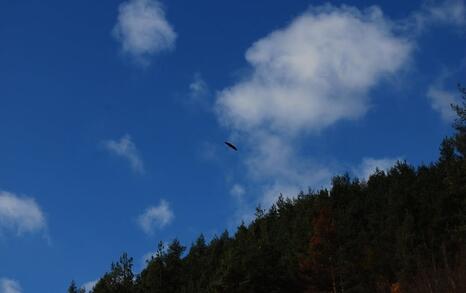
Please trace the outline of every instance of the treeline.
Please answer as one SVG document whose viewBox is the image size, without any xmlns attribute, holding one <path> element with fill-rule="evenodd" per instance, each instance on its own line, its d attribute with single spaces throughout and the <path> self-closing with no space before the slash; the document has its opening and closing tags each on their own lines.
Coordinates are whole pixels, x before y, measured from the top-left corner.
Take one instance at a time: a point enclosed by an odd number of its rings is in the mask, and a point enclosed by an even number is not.
<svg viewBox="0 0 466 293">
<path fill-rule="evenodd" d="M 187 253 L 179 241 L 175 240 L 166 247 L 160 243 L 154 256 L 140 274 L 135 275 L 132 271 L 133 259 L 124 254 L 96 284 L 92 293 L 225 292 L 346 292 L 466 292 L 466 90 L 460 87 L 464 104 L 453 107 L 458 116 L 454 125 L 455 134 L 442 141 L 439 158 L 435 163 L 415 167 L 400 161 L 387 172 L 377 171 L 366 182 L 351 178 L 347 175 L 334 177 L 331 190 L 303 192 L 293 199 L 280 198 L 268 211 L 257 209 L 255 219 L 248 225 L 240 225 L 233 236 L 226 232 L 207 243 L 202 235 L 193 243 Z M 73 282 L 68 292 L 80 292 Z"/>
</svg>

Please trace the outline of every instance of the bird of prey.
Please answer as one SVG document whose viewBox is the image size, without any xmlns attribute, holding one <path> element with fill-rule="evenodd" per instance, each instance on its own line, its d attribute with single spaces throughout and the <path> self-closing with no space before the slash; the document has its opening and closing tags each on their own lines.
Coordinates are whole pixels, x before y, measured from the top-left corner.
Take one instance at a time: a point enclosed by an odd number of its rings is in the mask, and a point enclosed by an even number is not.
<svg viewBox="0 0 466 293">
<path fill-rule="evenodd" d="M 224 143 L 229 147 L 236 151 L 238 151 L 237 147 L 231 143 L 226 141 Z"/>
</svg>

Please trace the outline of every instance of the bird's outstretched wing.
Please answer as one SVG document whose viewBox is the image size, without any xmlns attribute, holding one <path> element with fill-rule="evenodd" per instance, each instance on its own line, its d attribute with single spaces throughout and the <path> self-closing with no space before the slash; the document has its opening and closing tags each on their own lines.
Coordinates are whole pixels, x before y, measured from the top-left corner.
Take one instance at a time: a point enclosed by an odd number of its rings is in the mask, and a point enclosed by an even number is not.
<svg viewBox="0 0 466 293">
<path fill-rule="evenodd" d="M 237 147 L 231 143 L 226 141 L 224 143 L 229 147 L 236 151 L 238 151 Z"/>
</svg>

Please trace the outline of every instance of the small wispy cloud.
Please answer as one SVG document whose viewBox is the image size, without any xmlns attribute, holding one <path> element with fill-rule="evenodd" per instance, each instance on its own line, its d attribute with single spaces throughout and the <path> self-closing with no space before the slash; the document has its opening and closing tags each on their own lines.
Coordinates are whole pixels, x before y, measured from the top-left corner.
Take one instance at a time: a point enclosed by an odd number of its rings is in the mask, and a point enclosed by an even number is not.
<svg viewBox="0 0 466 293">
<path fill-rule="evenodd" d="M 22 292 L 20 284 L 16 281 L 11 279 L 3 278 L 1 278 L 0 281 L 0 293 L 20 293 Z"/>
<path fill-rule="evenodd" d="M 451 104 L 457 104 L 459 99 L 457 97 L 457 93 L 452 91 L 448 91 L 441 88 L 435 85 L 429 87 L 427 92 L 427 96 L 431 102 L 431 105 L 433 109 L 441 114 L 442 119 L 446 122 L 452 122 L 456 116 L 456 115 L 452 108 Z"/>
<path fill-rule="evenodd" d="M 103 146 L 104 146 L 106 150 L 110 152 L 127 160 L 130 164 L 133 171 L 137 173 L 144 173 L 144 166 L 138 150 L 135 144 L 132 140 L 130 135 L 127 134 L 118 140 L 108 140 L 103 142 Z"/>
<path fill-rule="evenodd" d="M 162 199 L 158 206 L 152 206 L 146 209 L 144 213 L 141 214 L 138 218 L 138 223 L 141 228 L 145 233 L 149 235 L 153 234 L 154 230 L 163 228 L 172 222 L 174 218 L 174 214 L 170 207 L 168 202 Z"/>
<path fill-rule="evenodd" d="M 245 189 L 242 185 L 238 184 L 234 184 L 231 189 L 230 192 L 231 195 L 236 199 L 241 200 L 243 196 L 245 193 Z"/>
<path fill-rule="evenodd" d="M 421 32 L 433 25 L 447 25 L 459 27 L 464 27 L 466 24 L 466 9 L 464 0 L 445 0 L 441 1 L 425 1 L 421 8 L 413 13 L 411 17 L 406 20 L 409 28 L 409 26 L 413 27 L 416 32 Z"/>
<path fill-rule="evenodd" d="M 384 171 L 386 172 L 392 167 L 396 164 L 396 162 L 402 160 L 399 158 L 369 158 L 363 158 L 361 163 L 358 167 L 354 168 L 353 172 L 359 179 L 364 180 L 368 180 L 371 175 L 377 170 Z"/>
<path fill-rule="evenodd" d="M 171 50 L 175 47 L 175 43 L 177 36 L 172 26 L 167 20 L 165 16 L 165 11 L 161 3 L 155 0 L 129 0 L 120 4 L 117 23 L 113 29 L 112 34 L 121 43 L 122 51 L 128 54 L 142 65 L 148 65 L 150 62 L 149 57 L 157 53 L 164 51 Z"/>
<path fill-rule="evenodd" d="M 249 223 L 253 220 L 254 210 L 255 206 L 254 206 L 245 198 L 246 190 L 241 184 L 235 183 L 230 190 L 230 194 L 233 198 L 235 203 L 235 211 L 233 216 L 230 220 L 229 226 L 232 228 L 236 226 L 239 222 Z"/>
<path fill-rule="evenodd" d="M 449 84 L 449 81 L 456 71 L 460 70 L 465 67 L 465 62 L 456 70 L 449 70 L 446 68 L 444 68 L 435 80 L 431 84 L 427 89 L 426 96 L 430 101 L 432 109 L 433 109 L 439 113 L 445 122 L 450 123 L 456 118 L 456 114 L 452 108 L 452 105 L 459 104 L 461 103 L 460 95 L 458 94 L 457 90 L 449 90 L 445 88 L 445 84 Z"/>
<path fill-rule="evenodd" d="M 95 281 L 90 281 L 83 284 L 82 287 L 83 289 L 84 287 L 85 292 L 91 292 L 94 288 L 98 281 L 99 280 L 93 280 Z"/>
<path fill-rule="evenodd" d="M 33 198 L 19 196 L 9 192 L 4 191 L 0 191 L 0 234 L 4 231 L 11 231 L 20 236 L 26 233 L 32 233 L 41 231 L 45 231 L 47 226 L 44 214 L 39 206 Z"/>
<path fill-rule="evenodd" d="M 194 74 L 194 75 L 188 87 L 189 91 L 184 102 L 189 106 L 194 106 L 203 110 L 207 111 L 211 111 L 211 92 L 209 87 L 207 83 L 199 72 Z"/>
<path fill-rule="evenodd" d="M 190 84 L 189 86 L 190 92 L 190 96 L 195 97 L 201 97 L 206 95 L 209 91 L 208 85 L 207 84 L 202 77 L 200 73 L 196 73 L 193 80 Z"/>
</svg>

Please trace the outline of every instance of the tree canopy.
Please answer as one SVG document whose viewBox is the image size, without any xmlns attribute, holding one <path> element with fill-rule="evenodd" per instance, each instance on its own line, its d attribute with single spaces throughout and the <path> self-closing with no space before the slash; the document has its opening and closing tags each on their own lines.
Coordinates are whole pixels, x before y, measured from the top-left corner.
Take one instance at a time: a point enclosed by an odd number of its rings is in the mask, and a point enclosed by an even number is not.
<svg viewBox="0 0 466 293">
<path fill-rule="evenodd" d="M 333 177 L 331 190 L 308 191 L 292 199 L 281 197 L 268 211 L 258 210 L 255 218 L 249 225 L 241 224 L 235 234 L 230 236 L 226 231 L 207 243 L 203 235 L 199 236 L 184 255 L 185 248 L 177 239 L 170 243 L 166 250 L 163 243 L 159 243 L 154 256 L 140 274 L 134 275 L 132 271 L 132 258 L 124 254 L 96 284 L 93 293 L 199 292 L 347 292 L 466 292 L 466 88 L 459 87 L 463 97 L 463 104 L 452 106 L 457 114 L 454 136 L 445 138 L 441 144 L 439 158 L 436 162 L 415 167 L 400 161 L 387 172 L 378 170 L 366 181 L 345 175 Z M 68 293 L 81 292 L 72 281 Z"/>
</svg>

